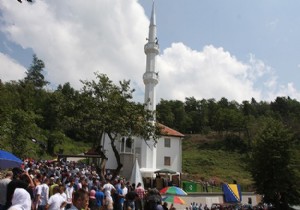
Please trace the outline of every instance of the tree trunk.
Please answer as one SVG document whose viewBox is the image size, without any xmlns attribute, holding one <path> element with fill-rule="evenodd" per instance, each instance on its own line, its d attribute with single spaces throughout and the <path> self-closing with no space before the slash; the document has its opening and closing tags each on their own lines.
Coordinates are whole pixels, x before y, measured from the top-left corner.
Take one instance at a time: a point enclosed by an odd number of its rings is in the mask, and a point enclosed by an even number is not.
<svg viewBox="0 0 300 210">
<path fill-rule="evenodd" d="M 99 168 L 99 172 L 96 173 L 100 174 L 100 178 L 103 182 L 105 179 L 105 172 L 106 168 L 105 168 L 107 160 L 107 158 L 101 158 L 100 169 L 97 165 L 97 168 Z"/>
<path fill-rule="evenodd" d="M 117 167 L 113 174 L 112 179 L 113 180 L 115 179 L 117 175 L 119 175 L 121 168 L 122 170 L 123 164 L 121 163 L 120 156 L 120 155 L 116 147 L 115 142 L 116 136 L 114 139 L 110 133 L 108 133 L 108 135 L 111 141 L 111 146 L 115 156 L 117 163 Z"/>
</svg>

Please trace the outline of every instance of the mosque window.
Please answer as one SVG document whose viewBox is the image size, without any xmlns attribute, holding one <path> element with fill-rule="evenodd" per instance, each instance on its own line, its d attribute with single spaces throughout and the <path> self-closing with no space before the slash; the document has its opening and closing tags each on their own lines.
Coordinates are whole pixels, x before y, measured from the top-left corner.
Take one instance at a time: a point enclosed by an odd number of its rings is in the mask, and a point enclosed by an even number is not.
<svg viewBox="0 0 300 210">
<path fill-rule="evenodd" d="M 170 166 L 171 164 L 171 158 L 167 156 L 165 156 L 164 159 L 164 165 L 166 166 Z"/>
<path fill-rule="evenodd" d="M 165 138 L 164 141 L 164 145 L 165 147 L 169 147 L 170 148 L 171 147 L 171 143 L 170 138 Z"/>
</svg>

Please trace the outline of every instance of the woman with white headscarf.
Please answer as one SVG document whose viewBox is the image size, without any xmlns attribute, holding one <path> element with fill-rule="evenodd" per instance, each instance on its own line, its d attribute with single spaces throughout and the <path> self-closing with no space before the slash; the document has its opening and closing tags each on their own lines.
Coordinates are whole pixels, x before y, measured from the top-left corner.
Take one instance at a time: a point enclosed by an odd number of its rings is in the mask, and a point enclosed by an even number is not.
<svg viewBox="0 0 300 210">
<path fill-rule="evenodd" d="M 7 210 L 31 210 L 31 198 L 29 193 L 24 189 L 20 188 L 16 188 L 13 195 L 12 202 L 12 206 Z"/>
</svg>

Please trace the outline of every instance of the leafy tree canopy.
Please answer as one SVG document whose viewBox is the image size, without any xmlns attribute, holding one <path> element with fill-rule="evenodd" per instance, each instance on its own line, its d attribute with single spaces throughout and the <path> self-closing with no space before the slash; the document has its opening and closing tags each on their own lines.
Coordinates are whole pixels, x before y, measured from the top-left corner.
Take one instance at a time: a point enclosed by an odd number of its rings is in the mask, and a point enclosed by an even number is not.
<svg viewBox="0 0 300 210">
<path fill-rule="evenodd" d="M 278 209 L 288 209 L 290 204 L 300 204 L 300 197 L 299 180 L 296 175 L 292 164 L 292 152 L 294 141 L 294 136 L 281 122 L 267 118 L 263 123 L 260 130 L 259 130 L 253 146 L 253 150 L 250 164 L 251 166 L 251 171 L 256 187 L 257 192 L 263 195 L 264 202 L 273 204 Z"/>
<path fill-rule="evenodd" d="M 26 83 L 30 83 L 34 85 L 34 87 L 40 89 L 44 87 L 45 85 L 49 84 L 49 82 L 45 80 L 44 76 L 42 73 L 45 67 L 45 65 L 43 61 L 39 59 L 38 58 L 36 55 L 33 55 L 33 61 L 29 69 L 27 70 L 25 79 L 24 79 Z"/>
</svg>

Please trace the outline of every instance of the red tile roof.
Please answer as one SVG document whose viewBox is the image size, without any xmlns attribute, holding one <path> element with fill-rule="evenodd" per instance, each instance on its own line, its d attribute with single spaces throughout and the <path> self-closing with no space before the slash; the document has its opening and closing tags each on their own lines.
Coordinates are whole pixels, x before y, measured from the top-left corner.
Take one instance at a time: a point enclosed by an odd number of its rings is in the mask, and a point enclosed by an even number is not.
<svg viewBox="0 0 300 210">
<path fill-rule="evenodd" d="M 179 137 L 183 137 L 185 136 L 181 133 L 162 124 L 160 123 L 157 124 L 161 127 L 161 135 L 170 136 Z"/>
<path fill-rule="evenodd" d="M 99 154 L 96 150 L 96 148 L 92 148 L 83 154 L 88 155 L 99 155 Z"/>
</svg>

